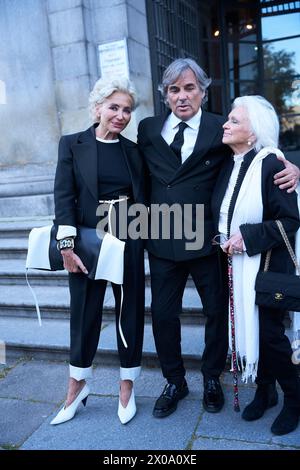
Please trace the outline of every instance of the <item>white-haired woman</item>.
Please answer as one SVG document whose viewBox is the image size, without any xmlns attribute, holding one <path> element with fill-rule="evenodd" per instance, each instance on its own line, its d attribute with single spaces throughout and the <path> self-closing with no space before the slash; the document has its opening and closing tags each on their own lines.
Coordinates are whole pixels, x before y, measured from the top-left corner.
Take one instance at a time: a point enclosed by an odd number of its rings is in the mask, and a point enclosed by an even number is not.
<svg viewBox="0 0 300 470">
<path fill-rule="evenodd" d="M 79 225 L 96 228 L 99 218 L 95 215 L 100 202 L 115 200 L 114 207 L 116 214 L 116 231 L 122 222 L 120 205 L 126 203 L 128 208 L 133 203 L 144 203 L 143 163 L 136 145 L 120 134 L 130 122 L 132 112 L 137 104 L 136 93 L 132 84 L 126 79 L 107 81 L 99 79 L 90 94 L 90 109 L 94 122 L 93 126 L 84 131 L 62 137 L 60 141 L 54 191 L 55 201 L 55 216 L 58 227 L 57 238 L 59 240 L 65 268 L 69 273 L 69 285 L 71 300 L 70 328 L 71 332 L 70 359 L 70 377 L 66 403 L 50 424 L 60 424 L 72 418 L 81 402 L 85 405 L 89 390 L 86 380 L 92 375 L 92 363 L 97 349 L 101 326 L 103 304 L 107 281 L 88 279 L 86 267 L 72 249 L 73 240 L 77 233 L 76 228 Z M 119 285 L 112 285 L 118 313 L 122 302 L 122 331 L 117 328 L 117 339 L 120 364 L 120 389 L 118 415 L 123 425 L 131 420 L 136 412 L 133 384 L 140 372 L 143 337 L 144 317 L 144 276 L 143 243 L 141 239 L 132 240 L 129 236 L 126 240 L 124 265 L 123 304 Z M 126 339 L 123 345 L 122 333 Z"/>
<path fill-rule="evenodd" d="M 257 272 L 263 268 L 267 250 L 272 249 L 270 270 L 285 273 L 291 273 L 295 270 L 275 221 L 280 220 L 291 243 L 294 244 L 295 236 L 300 224 L 296 192 L 288 193 L 279 189 L 273 182 L 275 174 L 283 168 L 283 163 L 276 158 L 279 132 L 278 118 L 271 104 L 261 96 L 244 96 L 236 99 L 224 127 L 223 142 L 231 147 L 233 154 L 232 160 L 227 161 L 220 175 L 213 198 L 213 211 L 218 232 L 228 239 L 222 246 L 223 251 L 232 256 L 233 268 L 233 286 L 235 313 L 235 347 L 242 364 L 243 378 L 246 382 L 248 378 L 256 379 L 257 387 L 254 399 L 244 410 L 242 416 L 247 422 L 259 419 L 267 409 L 277 404 L 278 396 L 275 383 L 278 382 L 284 392 L 284 406 L 272 425 L 271 430 L 276 435 L 286 434 L 297 428 L 300 414 L 300 384 L 296 367 L 291 361 L 292 352 L 290 343 L 284 332 L 284 311 L 259 307 L 255 303 L 255 291 L 254 286 Z"/>
</svg>

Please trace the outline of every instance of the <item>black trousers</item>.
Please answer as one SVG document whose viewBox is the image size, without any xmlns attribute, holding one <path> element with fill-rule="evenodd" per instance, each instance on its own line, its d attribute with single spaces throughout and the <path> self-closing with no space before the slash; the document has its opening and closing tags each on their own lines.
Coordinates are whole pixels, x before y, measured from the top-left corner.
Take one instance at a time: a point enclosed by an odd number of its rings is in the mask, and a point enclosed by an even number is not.
<svg viewBox="0 0 300 470">
<path fill-rule="evenodd" d="M 258 371 L 256 381 L 257 384 L 262 384 L 273 383 L 277 380 L 281 387 L 284 393 L 284 402 L 289 405 L 299 407 L 300 409 L 300 382 L 296 365 L 292 361 L 292 353 L 293 353 L 289 339 L 285 334 L 285 329 L 283 321 L 285 312 L 278 310 L 260 307 L 259 312 L 260 341 L 259 346 L 259 358 Z"/>
<path fill-rule="evenodd" d="M 218 378 L 225 366 L 228 348 L 228 305 L 227 288 L 224 278 L 224 264 L 221 264 L 218 255 L 213 255 L 180 262 L 158 258 L 149 252 L 149 258 L 151 277 L 153 332 L 157 351 L 164 377 L 170 382 L 177 384 L 181 383 L 185 374 L 181 351 L 181 332 L 180 315 L 182 311 L 182 299 L 188 275 L 191 275 L 202 301 L 204 312 L 206 316 L 205 337 L 205 347 L 202 358 L 202 372 L 205 378 Z"/>
<path fill-rule="evenodd" d="M 144 250 L 142 240 L 126 240 L 124 264 L 124 278 L 123 291 L 124 295 L 121 320 L 122 328 L 128 347 L 124 346 L 120 336 L 118 328 L 121 294 L 121 289 L 119 285 L 113 284 L 112 286 L 116 303 L 116 328 L 118 349 L 121 367 L 128 368 L 141 366 L 144 324 Z M 80 273 L 69 273 L 69 284 L 71 299 L 71 339 L 70 364 L 77 367 L 86 368 L 91 366 L 96 353 L 101 329 L 103 304 L 107 282 L 100 280 L 95 281 Z"/>
</svg>

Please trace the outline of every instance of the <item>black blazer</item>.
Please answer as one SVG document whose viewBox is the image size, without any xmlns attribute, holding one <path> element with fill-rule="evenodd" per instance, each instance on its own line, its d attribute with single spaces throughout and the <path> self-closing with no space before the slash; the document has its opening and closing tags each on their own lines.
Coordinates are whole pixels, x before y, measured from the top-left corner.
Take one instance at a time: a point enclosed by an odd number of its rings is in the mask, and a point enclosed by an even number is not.
<svg viewBox="0 0 300 470">
<path fill-rule="evenodd" d="M 275 221 L 277 219 L 281 221 L 293 246 L 294 244 L 294 236 L 300 225 L 299 215 L 297 203 L 297 196 L 295 192 L 289 194 L 284 190 L 280 190 L 278 186 L 274 185 L 274 175 L 278 172 L 285 168 L 283 163 L 276 158 L 276 155 L 270 154 L 262 161 L 262 176 L 261 185 L 263 208 L 263 219 L 261 223 L 240 225 L 240 228 L 245 244 L 248 256 L 252 256 L 262 252 L 263 255 L 261 261 L 261 269 L 263 268 L 266 252 L 272 248 L 272 253 L 270 266 L 270 270 L 280 272 L 293 272 L 294 266 L 289 255 Z M 233 157 L 225 162 L 219 176 L 212 199 L 212 208 L 216 233 L 218 233 L 218 227 L 220 208 L 226 191 L 233 167 Z M 253 150 L 245 156 L 245 164 L 247 159 L 250 164 L 256 153 Z M 255 191 L 256 187 L 251 189 Z"/>
<path fill-rule="evenodd" d="M 175 203 L 180 204 L 193 204 L 192 224 L 194 230 L 196 226 L 196 217 L 195 204 L 204 204 L 204 244 L 201 250 L 186 250 L 186 242 L 192 241 L 185 238 L 184 233 L 181 239 L 174 239 L 174 225 L 171 220 L 171 240 L 163 240 L 160 233 L 159 240 L 149 240 L 147 247 L 151 253 L 159 257 L 177 261 L 186 260 L 210 254 L 214 249 L 211 242 L 214 232 L 211 210 L 211 197 L 219 172 L 224 160 L 230 155 L 230 149 L 222 144 L 222 129 L 223 119 L 219 116 L 203 111 L 197 139 L 193 152 L 181 166 L 173 152 L 162 137 L 161 132 L 167 115 L 156 117 L 147 118 L 141 121 L 138 130 L 138 144 L 143 156 L 148 172 L 148 186 L 149 190 L 148 199 L 149 204 L 161 204 L 165 203 L 170 206 Z"/>
<path fill-rule="evenodd" d="M 85 131 L 61 137 L 59 145 L 58 161 L 57 165 L 54 188 L 55 210 L 56 225 L 66 225 L 77 226 L 77 224 L 83 225 L 89 227 L 95 227 L 100 220 L 96 216 L 96 211 L 99 204 L 98 199 L 98 194 L 97 147 L 95 135 L 96 124 Z M 125 156 L 132 182 L 133 202 L 145 203 L 144 190 L 144 173 L 143 160 L 139 152 L 136 144 L 119 134 L 120 144 Z"/>
</svg>

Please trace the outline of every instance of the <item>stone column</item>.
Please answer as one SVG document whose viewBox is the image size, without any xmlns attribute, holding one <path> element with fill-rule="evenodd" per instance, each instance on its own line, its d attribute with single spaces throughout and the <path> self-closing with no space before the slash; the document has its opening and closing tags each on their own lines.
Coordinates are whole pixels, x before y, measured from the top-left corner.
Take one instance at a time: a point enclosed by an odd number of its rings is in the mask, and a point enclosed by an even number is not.
<svg viewBox="0 0 300 470">
<path fill-rule="evenodd" d="M 130 78 L 135 83 L 140 100 L 140 105 L 133 116 L 130 124 L 124 133 L 134 141 L 136 138 L 136 128 L 139 121 L 144 117 L 153 114 L 153 105 L 151 73 L 146 14 L 145 0 L 83 0 L 84 11 L 85 27 L 87 42 L 88 60 L 91 83 L 91 87 L 101 74 L 98 56 L 98 45 L 120 40 L 126 38 L 128 49 L 129 68 Z"/>
<path fill-rule="evenodd" d="M 47 0 L 50 42 L 53 63 L 57 106 L 61 130 L 61 134 L 65 134 L 75 132 L 84 129 L 90 125 L 90 120 L 88 114 L 88 97 L 90 89 L 90 80 L 84 16 L 82 0 Z"/>
<path fill-rule="evenodd" d="M 146 12 L 145 0 L 127 0 L 128 39 L 129 59 L 130 73 L 132 79 L 136 85 L 140 100 L 140 105 L 136 112 L 136 121 L 137 123 L 143 118 L 153 114 L 154 111 L 152 85 L 152 80 L 150 58 L 148 35 Z"/>
<path fill-rule="evenodd" d="M 148 40 L 145 0 L 27 0 L 23 2 L 16 0 L 1 0 L 0 27 L 0 42 L 6 45 L 0 49 L 0 77 L 1 83 L 0 98 L 3 102 L 3 82 L 6 86 L 6 95 L 5 104 L 1 104 L 0 111 L 1 132 L 5 137 L 0 143 L 0 166 L 27 166 L 29 173 L 39 166 L 38 173 L 50 174 L 45 165 L 55 166 L 57 155 L 57 145 L 60 135 L 79 131 L 92 124 L 88 112 L 88 98 L 90 90 L 101 74 L 98 55 L 98 45 L 127 38 L 130 77 L 136 85 L 141 104 L 132 119 L 131 125 L 127 132 L 128 137 L 135 139 L 137 123 L 144 117 L 153 113 L 150 59 Z M 33 165 L 34 169 L 29 169 L 29 165 Z"/>
<path fill-rule="evenodd" d="M 16 0 L 0 0 L 0 68 L 0 79 L 2 83 L 2 87 L 0 110 L 0 126 L 1 130 L 0 151 L 0 167 L 10 167 L 15 166 L 19 168 L 33 165 L 32 172 L 39 165 L 44 167 L 56 159 L 58 138 L 60 133 L 57 115 L 55 92 L 53 80 L 53 72 L 49 41 L 47 12 L 45 0 L 28 0 L 24 2 Z"/>
</svg>

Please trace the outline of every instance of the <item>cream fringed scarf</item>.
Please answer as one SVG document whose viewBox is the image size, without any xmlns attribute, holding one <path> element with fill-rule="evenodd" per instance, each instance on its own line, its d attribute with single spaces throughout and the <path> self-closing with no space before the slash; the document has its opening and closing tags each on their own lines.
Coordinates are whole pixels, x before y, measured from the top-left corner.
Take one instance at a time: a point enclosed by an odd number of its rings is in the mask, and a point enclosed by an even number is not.
<svg viewBox="0 0 300 470">
<path fill-rule="evenodd" d="M 234 306 L 235 314 L 235 336 L 237 356 L 242 369 L 242 381 L 247 382 L 250 377 L 254 381 L 256 377 L 259 357 L 259 329 L 258 308 L 255 304 L 255 281 L 260 266 L 261 254 L 250 257 L 245 253 L 241 255 L 233 255 L 232 259 L 233 269 Z M 262 160 L 271 153 L 282 155 L 281 150 L 269 147 L 265 147 L 255 156 L 248 169 L 240 189 L 235 206 L 231 223 L 231 235 L 235 233 L 239 230 L 239 226 L 246 223 L 262 223 L 263 211 L 261 183 Z M 231 347 L 231 335 L 229 331 L 229 343 Z"/>
</svg>

